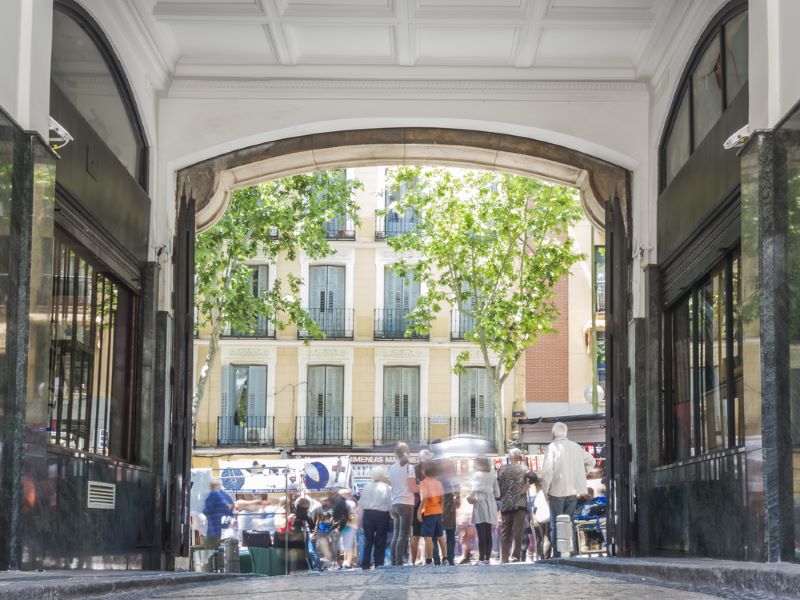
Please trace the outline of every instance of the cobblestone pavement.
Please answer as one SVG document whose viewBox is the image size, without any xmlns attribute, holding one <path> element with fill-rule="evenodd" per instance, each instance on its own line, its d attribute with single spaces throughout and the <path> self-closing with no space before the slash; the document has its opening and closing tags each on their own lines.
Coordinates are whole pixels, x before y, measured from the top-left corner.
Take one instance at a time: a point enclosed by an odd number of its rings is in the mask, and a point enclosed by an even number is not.
<svg viewBox="0 0 800 600">
<path fill-rule="evenodd" d="M 744 598 L 748 597 L 718 589 L 699 589 L 686 586 L 675 586 L 638 577 L 601 574 L 560 566 L 528 563 L 520 565 L 386 568 L 364 572 L 359 570 L 274 577 L 257 577 L 198 585 L 191 585 L 114 595 L 114 599 L 133 600 L 158 599 L 181 600 L 231 599 L 236 600 L 312 600 L 317 599 L 360 600 L 487 600 L 511 598 L 566 599 L 696 600 L 714 598 Z"/>
</svg>

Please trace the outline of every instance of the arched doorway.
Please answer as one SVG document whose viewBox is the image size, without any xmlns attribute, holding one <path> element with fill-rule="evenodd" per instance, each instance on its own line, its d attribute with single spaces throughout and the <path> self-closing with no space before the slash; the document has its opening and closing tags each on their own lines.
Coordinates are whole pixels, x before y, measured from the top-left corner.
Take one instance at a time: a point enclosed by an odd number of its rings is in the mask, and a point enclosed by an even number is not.
<svg viewBox="0 0 800 600">
<path fill-rule="evenodd" d="M 211 226 L 224 213 L 233 190 L 271 179 L 313 170 L 369 165 L 414 164 L 439 164 L 501 171 L 548 180 L 578 188 L 588 219 L 606 232 L 606 262 L 607 450 L 610 504 L 615 516 L 609 527 L 609 541 L 615 553 L 629 554 L 633 518 L 630 486 L 627 389 L 627 332 L 629 308 L 630 220 L 630 173 L 622 167 L 569 148 L 529 138 L 472 130 L 414 127 L 353 130 L 314 134 L 268 142 L 240 149 L 196 163 L 177 173 L 177 235 L 173 253 L 175 326 L 174 333 L 175 403 L 185 411 L 172 427 L 181 427 L 191 412 L 194 234 Z M 192 454 L 189 444 L 185 449 L 187 457 Z"/>
</svg>

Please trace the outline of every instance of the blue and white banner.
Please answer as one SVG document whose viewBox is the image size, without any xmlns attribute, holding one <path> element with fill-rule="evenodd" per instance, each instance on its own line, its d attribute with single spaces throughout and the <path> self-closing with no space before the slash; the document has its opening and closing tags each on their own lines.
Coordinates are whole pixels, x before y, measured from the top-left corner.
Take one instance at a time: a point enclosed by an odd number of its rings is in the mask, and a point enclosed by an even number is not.
<svg viewBox="0 0 800 600">
<path fill-rule="evenodd" d="M 219 478 L 224 490 L 230 493 L 251 493 L 255 494 L 278 493 L 286 490 L 288 476 L 288 490 L 296 492 L 311 492 L 334 491 L 344 488 L 350 488 L 352 475 L 349 456 L 325 456 L 312 458 L 277 460 L 242 459 L 219 462 Z"/>
</svg>

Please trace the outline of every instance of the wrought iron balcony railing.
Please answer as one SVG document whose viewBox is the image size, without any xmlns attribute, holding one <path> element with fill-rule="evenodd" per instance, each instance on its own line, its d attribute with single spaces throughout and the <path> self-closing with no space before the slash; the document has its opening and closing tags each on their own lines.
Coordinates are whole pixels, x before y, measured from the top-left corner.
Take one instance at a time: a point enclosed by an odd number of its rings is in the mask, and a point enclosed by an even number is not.
<svg viewBox="0 0 800 600">
<path fill-rule="evenodd" d="M 242 419 L 232 416 L 218 417 L 218 432 L 217 439 L 218 445 L 274 445 L 274 416 L 249 416 Z"/>
<path fill-rule="evenodd" d="M 352 445 L 352 417 L 332 416 L 304 416 L 296 418 L 295 446 L 324 446 L 347 447 Z"/>
<path fill-rule="evenodd" d="M 276 330 L 274 324 L 270 322 L 265 318 L 259 318 L 254 326 L 250 329 L 242 331 L 234 329 L 228 324 L 222 331 L 222 337 L 241 338 L 267 338 L 274 339 L 276 336 Z"/>
<path fill-rule="evenodd" d="M 492 418 L 476 417 L 458 417 L 451 420 L 451 434 L 467 434 L 476 435 L 488 440 L 493 448 L 497 448 L 497 444 L 496 419 Z"/>
<path fill-rule="evenodd" d="M 347 308 L 322 309 L 316 308 L 308 308 L 308 312 L 313 320 L 325 335 L 326 339 L 342 339 L 349 340 L 353 339 L 353 309 Z M 298 338 L 306 338 L 311 335 L 306 329 L 300 329 L 298 332 Z"/>
<path fill-rule="evenodd" d="M 326 238 L 333 240 L 354 240 L 356 236 L 355 226 L 352 218 L 345 216 L 337 216 L 326 223 L 325 228 Z"/>
<path fill-rule="evenodd" d="M 376 309 L 375 314 L 374 335 L 374 339 L 379 340 L 400 340 L 405 339 L 426 340 L 430 338 L 428 334 L 406 333 L 411 323 L 407 317 L 411 310 L 389 309 Z"/>
<path fill-rule="evenodd" d="M 465 335 L 474 330 L 475 321 L 473 316 L 455 310 L 451 312 L 451 341 L 461 341 L 465 340 Z"/>
<path fill-rule="evenodd" d="M 394 443 L 401 441 L 415 443 L 428 443 L 429 431 L 429 419 L 421 417 L 404 417 L 387 416 L 374 418 L 374 445 L 376 446 Z"/>
<path fill-rule="evenodd" d="M 417 215 L 413 213 L 400 214 L 390 210 L 383 214 L 376 215 L 375 238 L 379 240 L 398 235 L 414 231 L 417 225 L 418 219 Z"/>
</svg>

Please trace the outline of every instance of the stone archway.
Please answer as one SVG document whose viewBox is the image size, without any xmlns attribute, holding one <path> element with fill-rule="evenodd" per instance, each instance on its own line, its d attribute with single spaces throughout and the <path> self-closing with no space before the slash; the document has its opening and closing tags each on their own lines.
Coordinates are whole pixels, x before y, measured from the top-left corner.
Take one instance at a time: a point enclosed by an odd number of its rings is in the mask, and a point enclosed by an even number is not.
<svg viewBox="0 0 800 600">
<path fill-rule="evenodd" d="M 323 133 L 283 139 L 236 150 L 192 165 L 179 171 L 177 189 L 196 200 L 196 230 L 202 231 L 214 223 L 225 211 L 231 191 L 266 180 L 317 169 L 384 164 L 440 164 L 502 171 L 548 180 L 577 188 L 589 219 L 598 227 L 605 228 L 605 207 L 615 196 L 622 203 L 623 213 L 627 215 L 628 197 L 628 171 L 621 167 L 565 147 L 528 138 L 480 131 L 437 128 L 382 128 Z"/>
<path fill-rule="evenodd" d="M 459 129 L 410 127 L 353 130 L 314 134 L 271 141 L 233 151 L 191 165 L 177 172 L 177 235 L 173 253 L 175 318 L 173 363 L 175 371 L 173 423 L 184 422 L 191 412 L 192 348 L 189 334 L 193 327 L 194 234 L 211 226 L 224 213 L 233 190 L 271 179 L 314 170 L 369 165 L 414 164 L 440 164 L 503 171 L 577 187 L 588 218 L 606 233 L 606 332 L 607 382 L 606 427 L 607 435 L 606 458 L 611 517 L 608 521 L 609 553 L 629 555 L 635 528 L 630 474 L 631 460 L 628 430 L 629 412 L 628 385 L 628 330 L 630 301 L 631 235 L 630 172 L 624 168 L 573 149 L 538 140 L 505 134 Z"/>
</svg>

